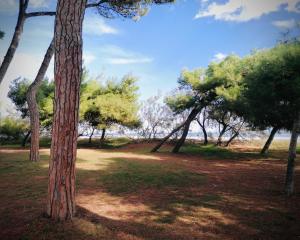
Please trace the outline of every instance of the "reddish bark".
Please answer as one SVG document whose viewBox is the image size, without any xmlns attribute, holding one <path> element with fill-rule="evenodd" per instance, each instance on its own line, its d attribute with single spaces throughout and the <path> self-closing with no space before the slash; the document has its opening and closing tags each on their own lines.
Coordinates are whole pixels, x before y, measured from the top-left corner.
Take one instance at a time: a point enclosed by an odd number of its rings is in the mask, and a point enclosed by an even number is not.
<svg viewBox="0 0 300 240">
<path fill-rule="evenodd" d="M 35 162 L 39 160 L 39 135 L 40 129 L 39 114 L 38 103 L 37 105 L 36 94 L 38 89 L 44 78 L 54 52 L 54 41 L 52 40 L 48 48 L 41 65 L 37 75 L 34 81 L 30 86 L 28 89 L 26 96 L 28 107 L 30 119 L 31 138 L 30 151 L 30 160 Z"/>
<path fill-rule="evenodd" d="M 77 146 L 79 101 L 80 83 L 82 71 L 82 25 L 84 14 L 86 0 L 59 0 L 57 4 L 55 24 L 55 34 L 54 38 L 55 54 L 55 69 L 54 71 L 55 85 L 54 117 L 52 131 L 51 156 L 49 169 L 47 212 L 52 219 L 59 220 L 71 219 L 75 213 L 75 163 Z"/>
</svg>

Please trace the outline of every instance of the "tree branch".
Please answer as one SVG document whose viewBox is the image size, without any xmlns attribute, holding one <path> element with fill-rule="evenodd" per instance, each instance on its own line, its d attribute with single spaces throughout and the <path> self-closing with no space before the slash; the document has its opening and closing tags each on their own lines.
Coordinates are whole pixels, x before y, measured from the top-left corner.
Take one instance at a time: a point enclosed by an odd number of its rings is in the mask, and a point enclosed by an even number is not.
<svg viewBox="0 0 300 240">
<path fill-rule="evenodd" d="M 34 12 L 26 13 L 25 16 L 27 18 L 41 16 L 55 16 L 56 14 L 56 12 L 49 11 L 46 11 L 42 12 Z"/>
<path fill-rule="evenodd" d="M 56 12 L 54 11 L 44 11 L 40 12 L 34 12 L 26 13 L 25 16 L 27 18 L 41 16 L 55 16 L 56 14 Z M 94 3 L 90 3 L 86 4 L 86 8 L 97 7 L 102 4 L 108 1 L 106 0 L 100 0 Z"/>
</svg>

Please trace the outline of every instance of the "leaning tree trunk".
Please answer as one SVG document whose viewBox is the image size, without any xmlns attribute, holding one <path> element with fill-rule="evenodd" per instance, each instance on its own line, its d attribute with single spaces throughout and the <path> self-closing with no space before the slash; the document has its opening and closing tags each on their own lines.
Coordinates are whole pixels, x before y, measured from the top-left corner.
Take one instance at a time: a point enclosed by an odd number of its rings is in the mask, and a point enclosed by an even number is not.
<svg viewBox="0 0 300 240">
<path fill-rule="evenodd" d="M 105 138 L 106 129 L 104 128 L 103 127 L 102 132 L 100 139 L 100 148 L 102 146 Z"/>
<path fill-rule="evenodd" d="M 294 171 L 296 155 L 297 147 L 297 141 L 300 129 L 300 114 L 299 112 L 298 119 L 294 122 L 293 126 L 290 143 L 289 148 L 288 162 L 287 167 L 285 183 L 285 191 L 287 195 L 287 196 L 291 196 L 294 192 Z"/>
<path fill-rule="evenodd" d="M 89 137 L 89 141 L 88 141 L 90 145 L 92 142 L 92 137 L 94 133 L 95 129 L 94 126 L 92 130 L 92 131 Z"/>
<path fill-rule="evenodd" d="M 174 153 L 178 153 L 180 149 L 184 143 L 186 139 L 190 126 L 191 123 L 195 118 L 200 111 L 200 110 L 196 109 L 193 109 L 188 117 L 186 122 L 185 123 L 183 132 L 181 137 L 175 146 L 172 151 Z"/>
<path fill-rule="evenodd" d="M 272 129 L 270 134 L 265 144 L 260 153 L 261 154 L 265 154 L 267 153 L 272 142 L 276 133 L 279 129 L 278 127 L 273 127 L 273 129 Z"/>
<path fill-rule="evenodd" d="M 58 0 L 56 12 L 54 41 L 55 53 L 55 66 L 54 70 L 55 90 L 54 113 L 52 132 L 51 155 L 49 169 L 48 195 L 47 204 L 47 213 L 52 219 L 61 220 L 72 219 L 75 213 L 75 165 L 77 145 L 78 125 L 78 118 L 80 83 L 82 72 L 82 22 L 83 22 L 86 0 Z"/>
<path fill-rule="evenodd" d="M 19 9 L 18 18 L 14 33 L 11 42 L 7 51 L 4 57 L 0 67 L 0 85 L 3 80 L 9 66 L 13 58 L 17 48 L 19 44 L 20 38 L 23 31 L 24 24 L 26 19 L 26 11 L 28 4 L 29 0 L 20 0 L 19 3 Z"/>
<path fill-rule="evenodd" d="M 50 62 L 54 52 L 54 41 L 52 40 L 48 48 L 41 65 L 37 75 L 34 81 L 29 87 L 26 95 L 29 113 L 30 119 L 31 138 L 30 153 L 30 160 L 35 162 L 39 160 L 39 134 L 40 130 L 39 115 L 39 111 L 36 96 L 37 91 L 44 78 Z"/>
<path fill-rule="evenodd" d="M 206 123 L 204 121 L 202 124 L 198 118 L 197 121 L 202 130 L 204 138 L 204 140 L 203 144 L 206 145 L 208 144 L 208 137 L 206 129 L 204 124 Z"/>
<path fill-rule="evenodd" d="M 181 129 L 185 124 L 185 122 L 181 124 L 173 130 L 165 137 L 150 151 L 152 152 L 157 152 L 161 147 L 170 137 Z"/>
<path fill-rule="evenodd" d="M 236 132 L 231 136 L 227 142 L 226 141 L 225 147 L 228 147 L 234 139 L 238 137 L 239 133 L 238 131 Z"/>
<path fill-rule="evenodd" d="M 223 136 L 225 133 L 227 129 L 227 125 L 223 125 L 223 127 L 219 135 L 217 140 L 216 145 L 219 146 L 222 144 L 222 140 Z"/>
</svg>

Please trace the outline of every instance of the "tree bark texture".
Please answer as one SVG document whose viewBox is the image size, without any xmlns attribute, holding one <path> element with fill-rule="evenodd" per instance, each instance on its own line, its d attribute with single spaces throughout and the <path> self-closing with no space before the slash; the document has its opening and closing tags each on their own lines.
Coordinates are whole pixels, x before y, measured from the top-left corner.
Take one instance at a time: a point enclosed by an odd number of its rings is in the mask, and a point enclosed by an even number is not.
<svg viewBox="0 0 300 240">
<path fill-rule="evenodd" d="M 288 161 L 286 174 L 285 185 L 285 191 L 287 196 L 291 196 L 294 192 L 294 172 L 296 155 L 297 147 L 297 142 L 300 129 L 300 112 L 298 115 L 298 119 L 294 122 L 292 131 L 290 143 L 289 148 Z"/>
<path fill-rule="evenodd" d="M 47 213 L 52 219 L 59 220 L 63 220 L 72 219 L 75 213 L 75 165 L 77 145 L 80 83 L 82 72 L 82 22 L 83 22 L 86 0 L 58 0 L 56 12 L 54 41 L 55 57 L 54 75 L 55 85 L 54 116 L 52 130 L 52 138 L 49 171 L 48 193 L 47 206 Z"/>
<path fill-rule="evenodd" d="M 24 25 L 26 18 L 26 11 L 28 4 L 29 0 L 19 0 L 19 9 L 18 18 L 14 33 L 11 42 L 7 51 L 4 57 L 0 67 L 0 85 L 3 80 L 6 73 L 11 62 L 13 58 L 20 41 L 21 33 L 22 35 Z"/>
<path fill-rule="evenodd" d="M 35 162 L 39 160 L 39 135 L 40 129 L 39 114 L 39 110 L 36 98 L 36 94 L 38 89 L 44 78 L 52 57 L 54 53 L 54 41 L 52 40 L 49 46 L 45 55 L 42 63 L 40 67 L 37 75 L 35 79 L 31 85 L 29 87 L 26 96 L 28 107 L 30 119 L 31 138 L 30 153 L 30 160 Z"/>
</svg>

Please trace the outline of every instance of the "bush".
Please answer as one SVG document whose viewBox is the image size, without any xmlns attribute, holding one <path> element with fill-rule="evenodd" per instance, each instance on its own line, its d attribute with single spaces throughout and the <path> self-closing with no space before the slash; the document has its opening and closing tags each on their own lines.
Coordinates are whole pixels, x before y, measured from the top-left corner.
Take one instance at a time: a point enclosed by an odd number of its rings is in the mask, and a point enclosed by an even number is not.
<svg viewBox="0 0 300 240">
<path fill-rule="evenodd" d="M 0 143 L 11 141 L 18 141 L 23 138 L 27 134 L 29 129 L 29 125 L 27 121 L 25 120 L 9 116 L 4 118 L 0 119 Z"/>
</svg>

